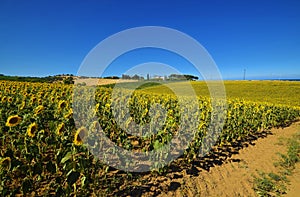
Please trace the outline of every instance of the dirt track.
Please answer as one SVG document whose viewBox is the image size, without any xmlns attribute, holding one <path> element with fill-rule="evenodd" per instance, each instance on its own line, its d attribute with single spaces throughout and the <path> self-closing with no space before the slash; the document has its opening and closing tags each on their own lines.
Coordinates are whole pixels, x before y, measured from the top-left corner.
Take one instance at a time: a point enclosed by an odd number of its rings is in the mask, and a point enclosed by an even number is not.
<svg viewBox="0 0 300 197">
<path fill-rule="evenodd" d="M 300 131 L 300 121 L 287 128 L 281 129 L 273 129 L 272 132 L 263 138 L 259 138 L 251 143 L 249 146 L 238 151 L 238 154 L 233 155 L 222 164 L 213 166 L 207 171 L 199 167 L 195 167 L 199 172 L 199 176 L 188 175 L 186 174 L 181 178 L 177 180 L 171 180 L 178 182 L 181 186 L 174 191 L 163 192 L 160 196 L 257 196 L 253 189 L 253 175 L 257 175 L 257 172 L 276 172 L 276 169 L 273 164 L 278 158 L 277 152 L 286 153 L 286 145 L 280 144 L 279 139 L 292 137 L 293 134 Z M 297 165 L 297 171 L 291 179 L 291 185 L 288 186 L 288 196 L 299 196 L 300 182 L 300 165 Z"/>
<path fill-rule="evenodd" d="M 300 196 L 300 165 L 299 162 L 296 166 L 296 168 L 292 177 L 290 177 L 290 183 L 288 187 L 289 191 L 288 191 L 287 195 L 284 196 L 289 197 L 296 197 Z"/>
</svg>

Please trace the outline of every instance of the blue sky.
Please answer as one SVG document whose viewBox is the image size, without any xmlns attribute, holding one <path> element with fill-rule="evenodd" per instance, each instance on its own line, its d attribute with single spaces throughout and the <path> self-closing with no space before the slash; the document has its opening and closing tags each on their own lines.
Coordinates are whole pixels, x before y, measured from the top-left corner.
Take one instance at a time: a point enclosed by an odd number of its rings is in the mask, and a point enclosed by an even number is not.
<svg viewBox="0 0 300 197">
<path fill-rule="evenodd" d="M 110 0 L 66 1 L 30 0 L 26 1 L 20 0 L 0 0 L 0 73 L 7 75 L 36 76 L 45 76 L 66 73 L 76 74 L 83 60 L 90 50 L 107 37 L 125 29 L 142 26 L 162 26 L 176 29 L 191 36 L 204 46 L 216 63 L 224 79 L 241 79 L 245 68 L 247 78 L 300 78 L 300 1 L 296 0 L 235 1 L 229 0 L 219 1 L 215 0 L 171 1 L 141 1 L 130 0 L 124 1 Z M 190 64 L 174 55 L 156 50 L 144 50 L 135 52 L 139 55 L 130 54 L 126 57 L 117 59 L 106 71 L 105 75 L 121 75 L 133 64 L 152 61 L 160 62 L 172 65 L 182 73 L 198 75 Z"/>
</svg>

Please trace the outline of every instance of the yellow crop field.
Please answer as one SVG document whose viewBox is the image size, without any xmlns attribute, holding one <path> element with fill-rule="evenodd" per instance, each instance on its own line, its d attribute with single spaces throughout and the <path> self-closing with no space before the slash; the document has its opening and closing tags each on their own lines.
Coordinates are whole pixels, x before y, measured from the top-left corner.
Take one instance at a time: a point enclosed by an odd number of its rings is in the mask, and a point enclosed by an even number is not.
<svg viewBox="0 0 300 197">
<path fill-rule="evenodd" d="M 0 181 L 0 193 L 4 196 L 29 195 L 37 196 L 68 195 L 89 196 L 125 195 L 151 178 L 163 173 L 168 173 L 171 162 L 165 166 L 158 164 L 151 168 L 150 172 L 138 174 L 115 169 L 96 157 L 93 153 L 102 150 L 101 133 L 120 147 L 128 151 L 147 154 L 153 151 L 158 151 L 172 140 L 173 136 L 180 135 L 179 140 L 172 143 L 176 145 L 185 142 L 188 138 L 192 137 L 185 150 L 182 150 L 181 160 L 171 161 L 183 167 L 192 163 L 194 159 L 200 157 L 199 150 L 211 148 L 204 145 L 211 140 L 215 146 L 229 146 L 236 141 L 275 127 L 283 127 L 300 117 L 299 98 L 300 83 L 288 82 L 241 82 L 237 86 L 236 82 L 225 82 L 228 98 L 225 119 L 221 117 L 222 113 L 217 114 L 212 111 L 216 108 L 222 108 L 222 102 L 212 105 L 211 100 L 205 97 L 200 97 L 195 100 L 186 97 L 180 101 L 173 94 L 153 94 L 162 92 L 162 87 L 153 87 L 140 91 L 135 91 L 128 100 L 121 95 L 128 90 L 116 89 L 117 97 L 112 97 L 113 88 L 98 87 L 95 93 L 94 106 L 82 104 L 91 90 L 91 87 L 78 87 L 76 95 L 79 102 L 73 102 L 74 93 L 73 85 L 0 81 Z M 115 162 L 127 166 L 132 165 L 131 161 L 118 154 L 114 148 L 103 155 L 112 156 Z M 134 129 L 132 122 L 141 125 L 150 125 L 139 132 L 149 133 L 141 137 L 127 133 L 125 129 Z M 178 153 L 174 150 L 167 154 L 157 154 L 153 160 L 167 160 Z M 164 116 L 164 120 L 155 133 L 151 127 L 151 117 L 157 120 Z M 203 95 L 207 94 L 203 84 L 198 82 L 192 82 L 198 95 Z M 114 108 L 114 101 L 128 106 L 130 116 L 126 116 L 126 112 L 121 108 Z M 161 114 L 161 111 L 151 111 L 151 106 L 161 106 L 167 114 Z M 136 165 L 137 170 L 142 165 L 150 165 L 148 160 Z M 208 133 L 212 130 L 221 132 L 217 137 Z M 116 117 L 123 118 L 122 128 L 116 120 Z M 90 110 L 94 112 L 88 116 L 84 113 Z M 214 127 L 209 125 L 214 118 Z M 180 87 L 180 83 L 175 83 L 176 87 Z M 181 135 L 180 130 L 186 133 Z M 91 145 L 88 149 L 86 144 Z"/>
<path fill-rule="evenodd" d="M 296 106 L 300 106 L 300 82 L 290 81 L 224 81 L 224 85 L 226 89 L 226 96 L 230 99 L 243 99 L 248 101 L 261 102 L 266 102 L 276 104 L 282 104 Z M 197 95 L 202 96 L 209 96 L 208 88 L 205 82 L 194 81 L 190 82 L 195 91 Z M 142 90 L 148 92 L 155 93 L 174 94 L 166 85 L 162 85 L 158 86 L 149 87 Z M 185 92 L 185 84 L 188 82 L 179 82 L 175 83 L 169 83 L 168 86 L 176 88 L 182 92 Z"/>
</svg>

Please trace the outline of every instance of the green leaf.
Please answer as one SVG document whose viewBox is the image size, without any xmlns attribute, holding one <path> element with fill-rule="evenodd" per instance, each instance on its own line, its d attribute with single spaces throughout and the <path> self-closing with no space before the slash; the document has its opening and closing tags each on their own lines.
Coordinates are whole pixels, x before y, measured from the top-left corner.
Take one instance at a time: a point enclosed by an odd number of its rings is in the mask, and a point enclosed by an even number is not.
<svg viewBox="0 0 300 197">
<path fill-rule="evenodd" d="M 81 179 L 81 186 L 84 187 L 86 182 L 86 177 L 84 175 Z"/>
<path fill-rule="evenodd" d="M 69 152 L 62 158 L 61 162 L 62 164 L 69 160 L 72 156 L 72 154 L 73 153 Z"/>
<path fill-rule="evenodd" d="M 154 149 L 157 150 L 159 149 L 164 145 L 158 141 L 160 140 L 156 140 L 153 145 Z"/>
</svg>

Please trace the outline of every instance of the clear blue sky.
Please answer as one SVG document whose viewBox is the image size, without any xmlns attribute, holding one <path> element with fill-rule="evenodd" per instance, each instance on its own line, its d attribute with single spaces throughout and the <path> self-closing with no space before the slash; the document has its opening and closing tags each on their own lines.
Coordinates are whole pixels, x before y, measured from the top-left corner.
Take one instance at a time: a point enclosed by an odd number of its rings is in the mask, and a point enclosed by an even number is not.
<svg viewBox="0 0 300 197">
<path fill-rule="evenodd" d="M 194 38 L 206 48 L 215 61 L 225 79 L 241 79 L 243 75 L 243 69 L 247 69 L 247 78 L 300 78 L 300 0 L 267 0 L 263 1 L 253 0 L 224 1 L 208 0 L 204 1 L 198 0 L 189 1 L 177 0 L 170 1 L 156 0 L 149 1 L 119 0 L 73 0 L 68 1 L 28 0 L 0 0 L 0 73 L 7 75 L 38 76 L 44 76 L 65 73 L 76 74 L 83 59 L 92 48 L 105 38 L 120 31 L 130 28 L 141 26 L 163 26 L 173 28 L 183 32 Z M 174 62 L 170 54 L 153 52 L 145 50 L 139 52 L 139 60 L 132 60 L 136 55 L 129 56 L 120 62 L 124 67 L 118 67 L 107 70 L 106 74 L 119 75 L 126 69 L 126 60 L 137 63 L 150 60 L 159 61 L 160 56 L 163 63 Z M 196 74 L 189 66 L 178 64 L 182 60 L 177 60 L 177 69 L 186 74 Z"/>
</svg>

